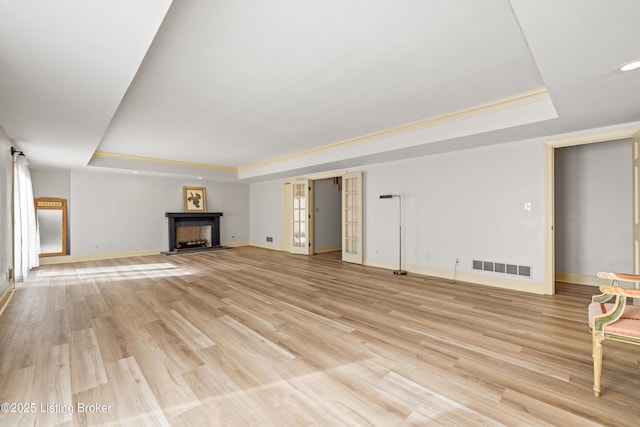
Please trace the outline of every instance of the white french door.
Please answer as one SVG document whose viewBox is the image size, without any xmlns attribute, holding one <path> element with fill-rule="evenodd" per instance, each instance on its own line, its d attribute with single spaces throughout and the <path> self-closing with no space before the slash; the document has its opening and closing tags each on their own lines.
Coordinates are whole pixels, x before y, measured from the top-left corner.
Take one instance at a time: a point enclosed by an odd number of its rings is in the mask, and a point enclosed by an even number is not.
<svg viewBox="0 0 640 427">
<path fill-rule="evenodd" d="M 290 246 L 290 252 L 292 253 L 309 255 L 311 248 L 311 231 L 312 229 L 310 225 L 312 204 L 310 181 L 307 179 L 298 179 L 291 182 L 292 202 L 291 208 L 292 210 L 291 224 L 292 228 Z"/>
<path fill-rule="evenodd" d="M 633 138 L 633 175 L 632 192 L 633 214 L 633 274 L 640 274 L 640 133 L 636 133 Z M 640 305 L 639 299 L 634 299 L 634 305 Z M 639 288 L 639 283 L 636 283 L 635 287 Z"/>
<path fill-rule="evenodd" d="M 356 172 L 343 175 L 342 178 L 342 260 L 348 262 L 362 264 L 363 260 L 363 219 L 362 172 Z"/>
</svg>

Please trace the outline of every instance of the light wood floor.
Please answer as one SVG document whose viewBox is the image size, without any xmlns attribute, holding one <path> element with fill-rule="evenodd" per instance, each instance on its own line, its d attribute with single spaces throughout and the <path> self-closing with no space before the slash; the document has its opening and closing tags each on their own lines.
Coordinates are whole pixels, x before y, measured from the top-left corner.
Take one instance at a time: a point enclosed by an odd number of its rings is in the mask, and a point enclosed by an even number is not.
<svg viewBox="0 0 640 427">
<path fill-rule="evenodd" d="M 390 271 L 344 264 L 334 254 L 306 257 L 248 247 L 216 252 L 165 257 L 155 256 L 40 267 L 18 291 L 0 320 L 0 402 L 9 402 L 22 413 L 0 413 L 0 425 L 157 425 L 306 426 L 487 425 L 632 426 L 640 421 L 640 379 L 638 346 L 606 342 L 601 398 L 592 394 L 591 342 L 586 320 L 586 307 L 595 288 L 560 285 L 556 296 L 540 296 L 417 276 L 394 276 Z"/>
</svg>

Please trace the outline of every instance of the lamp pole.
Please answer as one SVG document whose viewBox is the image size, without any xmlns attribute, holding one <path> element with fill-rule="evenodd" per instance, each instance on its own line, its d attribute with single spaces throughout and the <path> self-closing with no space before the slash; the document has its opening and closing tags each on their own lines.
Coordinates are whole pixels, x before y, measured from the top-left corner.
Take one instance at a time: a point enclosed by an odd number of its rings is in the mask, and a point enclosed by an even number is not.
<svg viewBox="0 0 640 427">
<path fill-rule="evenodd" d="M 400 195 L 386 194 L 388 195 L 379 195 L 380 199 L 388 199 L 396 197 L 399 199 L 399 256 L 399 260 L 398 269 L 392 271 L 396 275 L 406 275 L 407 271 L 402 269 L 402 203 Z"/>
</svg>

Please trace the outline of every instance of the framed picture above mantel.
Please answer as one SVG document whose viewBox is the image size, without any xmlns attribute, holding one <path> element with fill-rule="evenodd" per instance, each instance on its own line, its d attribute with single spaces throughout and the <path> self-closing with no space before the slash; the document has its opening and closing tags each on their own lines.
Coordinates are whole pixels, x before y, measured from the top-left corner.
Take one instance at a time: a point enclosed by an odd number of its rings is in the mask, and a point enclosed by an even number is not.
<svg viewBox="0 0 640 427">
<path fill-rule="evenodd" d="M 185 212 L 206 212 L 206 187 L 200 187 L 184 186 L 183 189 L 184 204 L 184 208 Z"/>
</svg>

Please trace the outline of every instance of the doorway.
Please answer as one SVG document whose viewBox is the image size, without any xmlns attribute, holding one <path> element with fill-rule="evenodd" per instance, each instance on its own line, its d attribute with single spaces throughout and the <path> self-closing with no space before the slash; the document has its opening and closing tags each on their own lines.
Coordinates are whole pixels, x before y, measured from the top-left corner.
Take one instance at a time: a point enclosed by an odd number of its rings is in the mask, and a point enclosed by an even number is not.
<svg viewBox="0 0 640 427">
<path fill-rule="evenodd" d="M 315 237 L 311 253 L 316 254 L 341 251 L 342 247 L 341 219 L 342 205 L 342 177 L 326 178 L 313 180 L 313 204 L 314 208 L 313 215 L 313 235 Z"/>
<path fill-rule="evenodd" d="M 283 182 L 283 241 L 288 243 L 284 246 L 292 253 L 309 255 L 314 253 L 332 249 L 336 250 L 341 249 L 343 261 L 360 264 L 363 262 L 363 172 L 345 173 L 339 174 L 329 174 L 301 179 L 297 179 Z M 326 240 L 323 235 L 318 243 L 318 236 L 314 233 L 316 214 L 314 206 L 315 192 L 315 184 L 328 178 L 332 179 L 332 185 L 338 185 L 340 196 L 340 245 L 336 241 Z M 335 222 L 336 216 L 334 212 L 325 218 L 330 223 Z M 337 205 L 337 199 L 331 201 L 332 205 Z M 324 180 L 320 185 L 325 187 Z"/>
<path fill-rule="evenodd" d="M 595 276 L 598 271 L 632 272 L 633 268 L 632 258 L 633 254 L 632 205 L 632 142 L 628 139 L 564 147 L 555 149 L 555 259 L 556 281 L 579 285 L 599 286 L 600 282 Z"/>
<path fill-rule="evenodd" d="M 633 175 L 632 190 L 633 222 L 633 273 L 638 274 L 640 266 L 640 201 L 638 196 L 640 169 L 640 128 L 625 128 L 585 135 L 581 135 L 554 140 L 550 140 L 545 143 L 545 230 L 544 257 L 544 294 L 555 294 L 556 269 L 555 262 L 556 245 L 555 226 L 555 149 L 558 148 L 602 142 L 629 139 L 633 139 Z"/>
</svg>

